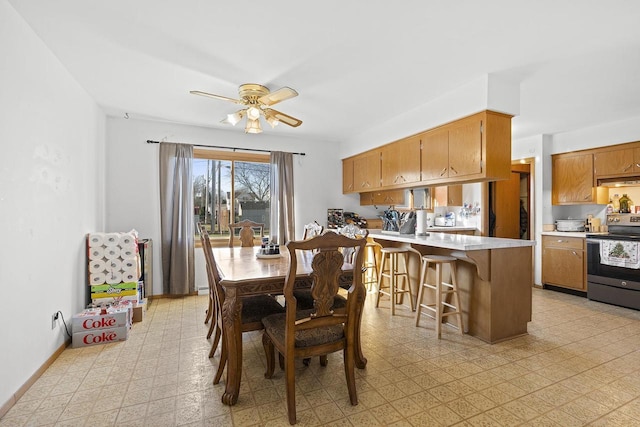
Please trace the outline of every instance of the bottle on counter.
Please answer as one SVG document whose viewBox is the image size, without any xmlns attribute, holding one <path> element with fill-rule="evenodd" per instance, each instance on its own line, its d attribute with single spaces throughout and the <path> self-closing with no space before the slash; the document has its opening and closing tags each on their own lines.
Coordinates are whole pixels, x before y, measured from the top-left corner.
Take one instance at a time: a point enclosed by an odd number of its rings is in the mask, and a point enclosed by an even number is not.
<svg viewBox="0 0 640 427">
<path fill-rule="evenodd" d="M 630 200 L 627 196 L 627 194 L 623 194 L 623 195 L 619 200 L 619 212 L 622 213 L 630 213 Z"/>
<path fill-rule="evenodd" d="M 613 204 L 611 199 L 607 205 L 606 212 L 607 215 L 613 213 Z"/>
<path fill-rule="evenodd" d="M 620 198 L 618 194 L 614 194 L 612 200 L 613 208 L 613 212 L 615 213 L 619 213 L 620 211 L 620 202 L 619 200 Z"/>
</svg>

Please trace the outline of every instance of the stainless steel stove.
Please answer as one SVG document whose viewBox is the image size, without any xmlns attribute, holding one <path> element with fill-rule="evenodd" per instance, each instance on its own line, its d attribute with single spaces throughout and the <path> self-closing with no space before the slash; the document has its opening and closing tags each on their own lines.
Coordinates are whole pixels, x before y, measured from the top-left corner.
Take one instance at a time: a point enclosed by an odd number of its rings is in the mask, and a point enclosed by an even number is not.
<svg viewBox="0 0 640 427">
<path fill-rule="evenodd" d="M 608 227 L 608 233 L 587 233 L 587 297 L 592 300 L 640 310 L 640 214 L 613 214 L 607 216 L 606 223 Z"/>
</svg>

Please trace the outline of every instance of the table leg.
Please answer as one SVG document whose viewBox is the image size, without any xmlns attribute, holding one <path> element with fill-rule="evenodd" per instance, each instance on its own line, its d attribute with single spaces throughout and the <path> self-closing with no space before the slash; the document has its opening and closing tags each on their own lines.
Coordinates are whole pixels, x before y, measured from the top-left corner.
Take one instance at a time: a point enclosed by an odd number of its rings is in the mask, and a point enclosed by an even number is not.
<svg viewBox="0 0 640 427">
<path fill-rule="evenodd" d="M 226 290 L 225 298 L 222 309 L 222 313 L 224 333 L 223 336 L 226 341 L 228 350 L 227 373 L 225 391 L 222 397 L 222 403 L 229 405 L 234 405 L 237 401 L 240 389 L 242 365 L 242 328 L 241 319 L 242 301 L 237 295 L 237 291 L 233 287 Z"/>
</svg>

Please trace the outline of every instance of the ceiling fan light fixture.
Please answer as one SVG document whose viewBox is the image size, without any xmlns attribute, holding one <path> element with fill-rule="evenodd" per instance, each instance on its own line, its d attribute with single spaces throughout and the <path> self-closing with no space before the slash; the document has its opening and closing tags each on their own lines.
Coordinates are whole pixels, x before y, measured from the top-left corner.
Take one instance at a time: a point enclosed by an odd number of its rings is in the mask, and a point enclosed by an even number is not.
<svg viewBox="0 0 640 427">
<path fill-rule="evenodd" d="M 239 112 L 232 113 L 227 115 L 227 122 L 234 126 L 238 123 L 239 123 L 243 116 L 242 111 L 237 111 Z"/>
<path fill-rule="evenodd" d="M 250 119 L 248 115 L 247 119 L 247 123 L 245 129 L 245 133 L 256 134 L 260 133 L 263 131 L 262 130 L 259 119 Z"/>
<path fill-rule="evenodd" d="M 258 120 L 260 116 L 260 109 L 254 106 L 252 106 L 247 109 L 247 118 L 250 120 Z"/>
<path fill-rule="evenodd" d="M 266 120 L 272 128 L 274 128 L 279 124 L 279 120 L 277 118 L 270 116 L 265 118 L 267 119 Z"/>
</svg>

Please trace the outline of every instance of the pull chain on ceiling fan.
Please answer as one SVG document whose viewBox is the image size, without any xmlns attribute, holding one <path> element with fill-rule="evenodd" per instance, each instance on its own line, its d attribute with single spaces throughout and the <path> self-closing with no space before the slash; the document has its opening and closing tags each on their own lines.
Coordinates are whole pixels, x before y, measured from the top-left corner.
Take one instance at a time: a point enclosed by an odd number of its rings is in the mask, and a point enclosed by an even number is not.
<svg viewBox="0 0 640 427">
<path fill-rule="evenodd" d="M 283 87 L 273 92 L 266 87 L 258 84 L 242 84 L 239 88 L 239 99 L 230 98 L 225 96 L 199 91 L 190 91 L 191 94 L 198 95 L 231 102 L 238 104 L 243 105 L 243 108 L 233 113 L 228 114 L 226 118 L 220 121 L 221 123 L 230 124 L 234 126 L 239 123 L 245 116 L 247 120 L 245 128 L 245 133 L 261 133 L 260 116 L 263 116 L 267 122 L 273 127 L 281 122 L 292 127 L 297 127 L 303 122 L 300 120 L 269 107 L 283 101 L 299 95 L 294 89 L 287 87 Z"/>
</svg>

